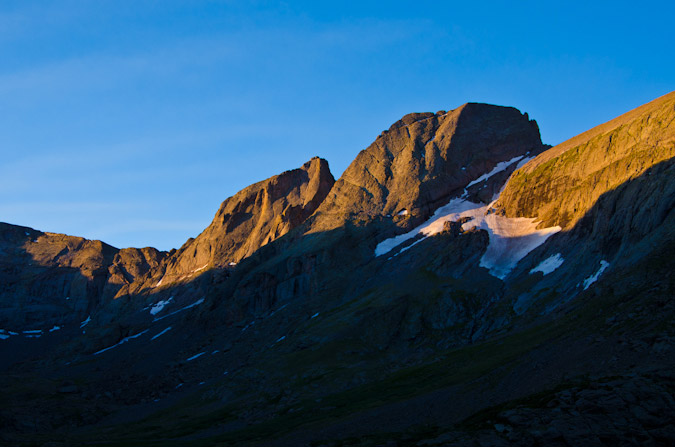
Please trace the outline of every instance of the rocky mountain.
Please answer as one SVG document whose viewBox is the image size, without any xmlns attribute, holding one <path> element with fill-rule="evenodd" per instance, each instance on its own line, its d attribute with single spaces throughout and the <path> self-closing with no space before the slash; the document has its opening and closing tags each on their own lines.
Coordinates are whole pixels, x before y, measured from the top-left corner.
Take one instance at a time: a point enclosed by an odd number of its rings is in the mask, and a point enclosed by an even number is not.
<svg viewBox="0 0 675 447">
<path fill-rule="evenodd" d="M 551 148 L 541 143 L 536 123 L 514 108 L 469 103 L 449 112 L 408 114 L 376 138 L 335 182 L 324 160 L 314 158 L 300 168 L 252 185 L 223 202 L 209 228 L 177 250 L 165 254 L 149 248 L 119 250 L 99 242 L 3 224 L 0 230 L 0 337 L 1 379 L 0 440 L 11 445 L 366 445 L 670 445 L 675 443 L 674 287 L 672 254 L 675 249 L 674 92 Z"/>
<path fill-rule="evenodd" d="M 254 184 L 242 190 L 222 203 L 211 224 L 197 237 L 189 240 L 178 250 L 170 255 L 148 280 L 131 285 L 129 294 L 151 287 L 164 286 L 187 280 L 205 270 L 227 268 L 235 265 L 244 258 L 249 256 L 261 247 L 283 236 L 306 220 L 318 207 L 331 189 L 335 181 L 325 160 L 315 157 L 297 169 L 289 171 Z"/>
<path fill-rule="evenodd" d="M 541 152 L 544 148 L 541 142 L 537 124 L 514 108 L 469 103 L 449 112 L 427 113 L 413 113 L 405 116 L 385 131 L 366 149 L 360 152 L 338 181 L 317 212 L 309 231 L 324 231 L 343 226 L 345 222 L 366 221 L 387 215 L 392 216 L 396 225 L 406 228 L 429 217 L 435 209 L 444 204 L 473 180 L 492 169 L 497 163 Z M 494 191 L 484 191 L 482 198 L 487 201 Z"/>
<path fill-rule="evenodd" d="M 112 300 L 120 289 L 158 267 L 167 254 L 152 248 L 119 250 L 100 241 L 93 241 L 67 235 L 41 232 L 29 228 L 0 223 L 0 279 L 3 285 L 0 295 L 0 327 L 28 328 L 35 324 L 44 327 L 85 316 L 103 302 Z"/>
<path fill-rule="evenodd" d="M 0 303 L 0 327 L 19 329 L 39 327 L 43 329 L 92 318 L 103 324 L 122 320 L 158 296 L 168 300 L 173 292 L 165 296 L 157 293 L 168 286 L 184 283 L 214 268 L 229 268 L 262 246 L 282 236 L 300 224 L 317 208 L 335 182 L 326 161 L 314 157 L 298 169 L 288 171 L 250 186 L 223 202 L 212 222 L 198 237 L 189 240 L 178 250 L 163 253 L 151 247 L 118 249 L 104 243 L 56 233 L 43 233 L 29 228 L 0 223 L 0 262 L 3 288 Z M 189 300 L 195 292 L 183 291 Z"/>
</svg>

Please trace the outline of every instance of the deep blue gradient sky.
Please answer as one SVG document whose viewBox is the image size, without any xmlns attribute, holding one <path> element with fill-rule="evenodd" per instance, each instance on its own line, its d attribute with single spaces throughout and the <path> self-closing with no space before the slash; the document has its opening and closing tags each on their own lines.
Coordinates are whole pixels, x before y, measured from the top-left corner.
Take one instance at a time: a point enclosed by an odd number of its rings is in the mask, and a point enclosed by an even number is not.
<svg viewBox="0 0 675 447">
<path fill-rule="evenodd" d="M 469 101 L 515 106 L 538 121 L 544 142 L 556 144 L 675 88 L 675 51 L 673 45 L 674 2 L 577 2 L 571 1 L 399 2 L 233 1 L 4 1 L 0 10 L 0 221 L 103 240 L 118 247 L 151 245 L 164 250 L 178 246 L 207 227 L 222 200 L 251 183 L 294 168 L 316 155 L 327 159 L 336 178 L 379 133 L 407 112 L 451 109 Z"/>
</svg>

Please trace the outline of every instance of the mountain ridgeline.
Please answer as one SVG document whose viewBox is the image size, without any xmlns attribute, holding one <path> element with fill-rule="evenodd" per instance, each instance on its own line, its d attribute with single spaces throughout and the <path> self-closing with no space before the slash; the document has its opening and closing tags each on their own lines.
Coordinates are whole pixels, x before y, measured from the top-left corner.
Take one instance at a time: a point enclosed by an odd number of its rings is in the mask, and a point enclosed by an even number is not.
<svg viewBox="0 0 675 447">
<path fill-rule="evenodd" d="M 675 91 L 553 147 L 542 144 L 536 122 L 515 108 L 469 103 L 450 111 L 407 114 L 363 149 L 336 182 L 324 159 L 313 158 L 299 168 L 253 184 L 223 202 L 208 228 L 176 250 L 114 248 L 106 243 L 0 223 L 0 399 L 0 441 L 9 445 L 364 445 L 668 445 L 675 442 L 675 347 L 673 259 L 675 242 Z"/>
</svg>

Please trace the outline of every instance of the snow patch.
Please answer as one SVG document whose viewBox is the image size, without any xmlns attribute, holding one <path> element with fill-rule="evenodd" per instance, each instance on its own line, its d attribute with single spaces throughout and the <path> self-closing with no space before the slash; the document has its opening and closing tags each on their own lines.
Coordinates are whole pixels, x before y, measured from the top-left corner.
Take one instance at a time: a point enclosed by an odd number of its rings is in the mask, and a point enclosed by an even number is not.
<svg viewBox="0 0 675 447">
<path fill-rule="evenodd" d="M 56 325 L 54 326 L 50 329 L 49 328 L 49 332 L 53 332 L 61 329 L 61 327 Z"/>
<path fill-rule="evenodd" d="M 601 259 L 600 263 L 600 267 L 598 271 L 594 274 L 584 280 L 584 290 L 588 289 L 592 284 L 596 282 L 599 277 L 610 265 L 607 261 Z"/>
<path fill-rule="evenodd" d="M 403 248 L 397 253 L 393 256 L 395 257 L 410 249 L 414 246 L 418 244 L 424 240 L 424 238 L 420 239 L 421 240 L 416 241 L 408 246 L 407 246 Z"/>
<path fill-rule="evenodd" d="M 526 157 L 519 161 L 519 162 L 517 165 L 515 170 L 518 170 L 530 161 L 534 159 L 535 157 L 533 156 L 531 157 Z M 528 153 L 526 155 L 530 153 L 528 151 Z"/>
<path fill-rule="evenodd" d="M 267 318 L 271 317 L 288 306 L 288 303 L 287 303 L 270 313 Z"/>
<path fill-rule="evenodd" d="M 546 275 L 552 272 L 562 265 L 564 261 L 560 253 L 551 256 L 543 261 L 537 266 L 535 268 L 531 269 L 529 273 L 532 274 L 536 272 L 541 272 Z"/>
<path fill-rule="evenodd" d="M 2 329 L 0 329 L 0 340 L 5 340 L 9 338 L 13 335 L 19 335 L 15 332 L 9 331 Z"/>
<path fill-rule="evenodd" d="M 158 287 L 162 285 L 165 278 L 165 274 L 157 283 L 153 288 L 154 288 Z"/>
<path fill-rule="evenodd" d="M 409 211 L 406 209 L 404 209 L 400 211 L 397 214 L 397 216 L 405 216 L 409 214 Z"/>
<path fill-rule="evenodd" d="M 480 177 L 469 183 L 465 188 L 466 189 L 472 186 L 488 179 L 496 174 L 505 170 L 514 163 L 522 159 L 523 159 L 523 155 L 512 158 L 511 160 L 500 162 L 489 172 L 480 176 Z"/>
<path fill-rule="evenodd" d="M 21 332 L 24 334 L 42 334 L 42 330 L 38 330 L 40 329 L 36 330 L 27 330 Z"/>
<path fill-rule="evenodd" d="M 192 273 L 201 271 L 208 267 L 208 263 L 206 264 L 205 265 L 194 270 L 192 270 Z"/>
<path fill-rule="evenodd" d="M 188 362 L 196 359 L 201 356 L 205 354 L 207 352 L 201 352 L 185 360 Z"/>
<path fill-rule="evenodd" d="M 489 234 L 490 240 L 488 247 L 481 260 L 479 265 L 488 269 L 492 275 L 502 279 L 515 267 L 518 262 L 530 252 L 542 244 L 552 235 L 563 229 L 558 226 L 536 230 L 538 223 L 534 218 L 507 218 L 493 214 L 483 215 L 483 219 L 479 221 L 479 228 L 487 230 Z M 466 230 L 472 222 L 466 222 L 462 228 Z"/>
<path fill-rule="evenodd" d="M 151 315 L 155 315 L 163 310 L 164 307 L 169 304 L 173 300 L 173 296 L 166 300 L 162 300 L 155 304 L 150 308 L 150 313 Z"/>
<path fill-rule="evenodd" d="M 466 218 L 470 219 L 462 225 L 462 229 L 466 231 L 473 227 L 487 231 L 490 239 L 488 247 L 481 259 L 479 265 L 488 269 L 492 275 L 502 279 L 512 270 L 519 261 L 553 234 L 562 231 L 559 226 L 537 230 L 538 222 L 533 218 L 509 218 L 490 212 L 494 201 L 488 205 L 483 205 L 470 202 L 462 198 L 455 198 L 446 205 L 438 209 L 427 222 L 407 233 L 383 241 L 375 248 L 375 255 L 380 256 L 387 253 L 404 242 L 419 235 L 427 237 L 440 233 L 443 229 L 445 222 L 457 221 Z M 405 251 L 423 240 L 422 239 L 403 249 L 398 253 Z"/>
<path fill-rule="evenodd" d="M 86 320 L 82 321 L 80 325 L 80 329 L 84 328 L 91 320 L 91 316 L 89 315 Z"/>
<path fill-rule="evenodd" d="M 446 216 L 456 214 L 473 208 L 477 205 L 460 198 L 452 200 L 446 205 L 437 209 L 433 216 L 425 223 L 407 233 L 390 238 L 379 243 L 375 250 L 375 257 L 380 256 L 385 254 L 406 241 L 416 237 L 419 233 L 426 236 L 440 232 L 443 228 Z"/>
<path fill-rule="evenodd" d="M 97 355 L 107 351 L 123 344 L 131 340 L 139 337 L 149 331 L 149 329 L 145 330 L 132 336 L 129 336 L 124 338 L 116 344 L 112 346 L 103 349 L 94 353 L 93 355 Z"/>
<path fill-rule="evenodd" d="M 201 304 L 204 302 L 204 298 L 202 298 L 197 301 L 196 302 L 189 305 L 164 316 L 157 318 L 154 319 L 153 322 L 159 321 L 163 319 L 171 316 L 184 311 Z"/>
<path fill-rule="evenodd" d="M 170 326 L 168 327 L 152 337 L 151 340 L 152 341 L 159 337 L 167 332 L 173 328 Z"/>
<path fill-rule="evenodd" d="M 287 336 L 283 336 L 279 338 L 274 342 L 277 343 L 285 339 L 286 337 Z"/>
<path fill-rule="evenodd" d="M 235 266 L 238 264 L 235 262 L 229 262 L 229 264 L 227 265 L 231 266 Z"/>
<path fill-rule="evenodd" d="M 542 229 L 537 229 L 538 222 L 533 218 L 509 218 L 495 214 L 491 208 L 499 197 L 500 192 L 493 197 L 493 202 L 487 205 L 477 204 L 467 200 L 467 188 L 481 182 L 506 169 L 516 162 L 521 161 L 517 167 L 521 166 L 531 159 L 522 155 L 499 163 L 489 172 L 484 174 L 467 185 L 462 196 L 451 200 L 448 204 L 437 209 L 429 220 L 411 231 L 382 241 L 375 248 L 375 257 L 386 254 L 403 243 L 420 235 L 424 237 L 402 249 L 390 259 L 418 244 L 427 237 L 440 233 L 446 222 L 455 222 L 461 219 L 469 219 L 461 227 L 466 231 L 473 227 L 487 231 L 490 239 L 488 247 L 481 259 L 479 265 L 488 269 L 492 275 L 502 279 L 512 270 L 519 261 L 535 248 L 542 244 L 553 234 L 559 232 L 562 228 L 558 226 Z"/>
<path fill-rule="evenodd" d="M 320 313 L 318 312 L 316 313 L 309 318 L 312 319 L 313 319 L 319 316 Z"/>
</svg>

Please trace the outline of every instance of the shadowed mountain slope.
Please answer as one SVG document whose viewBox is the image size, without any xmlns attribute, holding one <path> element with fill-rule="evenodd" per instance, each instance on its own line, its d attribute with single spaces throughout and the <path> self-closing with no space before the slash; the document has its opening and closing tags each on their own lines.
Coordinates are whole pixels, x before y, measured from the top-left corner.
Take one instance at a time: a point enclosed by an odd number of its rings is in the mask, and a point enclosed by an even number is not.
<svg viewBox="0 0 675 447">
<path fill-rule="evenodd" d="M 167 254 L 152 248 L 131 248 L 120 250 L 100 241 L 54 233 L 45 233 L 29 228 L 0 223 L 0 282 L 3 286 L 0 290 L 0 327 L 18 329 L 35 328 L 48 329 L 54 325 L 85 318 L 92 311 L 114 297 L 121 288 L 146 274 L 161 263 Z"/>
</svg>

